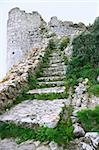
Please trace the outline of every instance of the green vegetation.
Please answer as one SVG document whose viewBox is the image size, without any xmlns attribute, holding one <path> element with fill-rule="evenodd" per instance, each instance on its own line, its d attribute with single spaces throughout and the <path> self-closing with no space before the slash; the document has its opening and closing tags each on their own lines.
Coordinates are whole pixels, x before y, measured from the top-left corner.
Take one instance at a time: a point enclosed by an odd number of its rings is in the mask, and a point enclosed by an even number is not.
<svg viewBox="0 0 99 150">
<path fill-rule="evenodd" d="M 69 95 L 65 92 L 63 93 L 57 93 L 43 94 L 38 94 L 30 95 L 28 96 L 32 96 L 32 100 L 34 97 L 34 99 L 43 100 L 48 100 L 61 99 L 69 97 L 67 96 Z"/>
<path fill-rule="evenodd" d="M 91 131 L 95 131 L 99 132 L 99 106 L 97 107 L 93 110 L 89 109 L 84 110 L 80 112 L 78 112 L 78 116 L 79 120 L 82 125 L 82 126 L 85 130 L 87 132 Z"/>
<path fill-rule="evenodd" d="M 68 65 L 68 58 L 64 55 L 63 57 L 65 65 Z"/>
<path fill-rule="evenodd" d="M 13 105 L 16 105 L 17 104 L 25 100 L 31 100 L 35 99 L 42 100 L 50 100 L 59 99 L 63 99 L 68 97 L 68 93 L 67 92 L 61 93 L 57 93 L 43 94 L 26 94 L 26 92 L 24 92 L 24 89 L 16 99 L 17 100 L 13 102 Z M 11 105 L 7 105 L 6 109 L 9 109 L 12 105 L 10 106 Z"/>
<path fill-rule="evenodd" d="M 50 39 L 52 40 L 49 40 L 49 44 L 48 47 L 51 51 L 52 50 L 56 49 L 56 45 L 54 39 Z"/>
<path fill-rule="evenodd" d="M 60 47 L 59 48 L 63 51 L 67 46 L 70 41 L 71 40 L 67 37 L 63 37 L 60 43 Z"/>
<path fill-rule="evenodd" d="M 73 127 L 71 121 L 63 122 L 65 121 L 60 121 L 58 125 L 55 129 L 49 128 L 45 127 L 47 128 L 42 128 L 39 130 L 37 135 L 38 139 L 39 140 L 43 142 L 46 141 L 54 141 L 60 145 L 64 145 L 62 144 L 66 145 L 69 141 L 73 140 L 74 137 L 73 132 Z"/>
<path fill-rule="evenodd" d="M 97 85 L 93 85 L 88 89 L 89 93 L 92 93 L 98 97 L 99 97 L 99 84 L 95 84 Z"/>
<path fill-rule="evenodd" d="M 99 83 L 97 81 L 97 77 L 99 74 L 99 42 L 99 19 L 97 19 L 90 29 L 88 33 L 83 33 L 79 36 L 74 39 L 73 44 L 73 52 L 72 59 L 69 63 L 69 65 L 67 71 L 67 80 L 69 80 L 71 85 L 73 85 L 77 84 L 79 78 L 85 78 L 87 77 L 90 81 L 95 89 L 97 89 L 97 85 L 95 85 Z M 96 93 L 99 92 L 99 91 L 95 90 L 96 92 L 94 92 L 94 90 L 91 89 L 91 93 L 93 91 L 94 93 L 98 95 L 99 93 Z"/>
<path fill-rule="evenodd" d="M 68 113 L 68 118 L 65 120 L 63 117 L 63 113 L 61 114 L 59 123 L 58 123 L 57 127 L 53 129 L 54 128 L 42 127 L 37 127 L 34 129 L 29 129 L 31 128 L 22 127 L 20 124 L 19 126 L 15 124 L 11 123 L 8 123 L 0 122 L 0 138 L 2 139 L 6 138 L 10 138 L 12 137 L 16 139 L 18 143 L 20 143 L 24 141 L 33 139 L 38 140 L 42 142 L 49 141 L 54 141 L 60 145 L 65 145 L 71 140 L 74 138 L 73 132 L 73 128 L 72 123 L 70 118 L 72 111 L 72 107 L 66 107 L 65 109 L 64 107 L 64 112 L 66 108 L 66 110 Z"/>
<path fill-rule="evenodd" d="M 17 142 L 19 143 L 25 141 L 29 139 L 32 140 L 30 139 L 35 139 L 36 137 L 35 131 L 32 129 L 27 128 L 20 126 L 18 126 L 12 123 L 8 123 L 0 122 L 0 138 L 2 139 L 7 138 L 11 138 L 12 137 L 17 139 L 18 141 Z"/>
</svg>

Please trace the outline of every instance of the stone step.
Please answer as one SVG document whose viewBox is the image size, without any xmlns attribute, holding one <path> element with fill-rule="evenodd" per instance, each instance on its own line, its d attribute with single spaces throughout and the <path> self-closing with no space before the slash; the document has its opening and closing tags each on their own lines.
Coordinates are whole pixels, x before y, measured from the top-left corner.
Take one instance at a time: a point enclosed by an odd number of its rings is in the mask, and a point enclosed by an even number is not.
<svg viewBox="0 0 99 150">
<path fill-rule="evenodd" d="M 50 56 L 61 56 L 61 52 L 59 51 L 58 51 L 51 53 Z"/>
<path fill-rule="evenodd" d="M 63 86 L 64 85 L 64 81 L 56 81 L 52 82 L 38 82 L 38 85 L 41 86 L 53 86 L 51 87 L 56 86 Z"/>
<path fill-rule="evenodd" d="M 49 64 L 53 64 L 65 62 L 64 61 L 63 59 L 57 59 L 55 60 L 50 60 Z"/>
<path fill-rule="evenodd" d="M 60 56 L 54 57 L 56 56 L 51 56 L 50 55 L 49 60 L 61 60 L 64 59 Z"/>
<path fill-rule="evenodd" d="M 49 68 L 44 68 L 44 71 L 52 72 L 57 71 L 63 71 L 63 73 L 66 69 L 66 66 L 62 67 L 60 66 L 54 67 L 50 67 L 49 65 Z"/>
<path fill-rule="evenodd" d="M 50 76 L 48 77 L 41 77 L 36 80 L 41 81 L 47 81 L 45 82 L 50 81 L 54 81 L 61 80 L 65 79 L 65 76 Z"/>
<path fill-rule="evenodd" d="M 13 123 L 30 127 L 34 128 L 37 125 L 43 126 L 41 125 L 46 126 L 50 128 L 52 128 L 56 127 L 58 122 L 60 119 L 60 115 L 62 112 L 63 108 L 65 105 L 69 105 L 70 103 L 69 99 L 57 99 L 52 101 L 48 100 L 28 100 L 21 103 L 17 105 L 7 112 L 2 115 L 0 115 L 0 121 L 5 122 L 13 122 Z"/>
<path fill-rule="evenodd" d="M 47 88 L 35 89 L 28 91 L 27 94 L 41 94 L 54 93 L 61 93 L 65 92 L 65 86 L 61 86 L 63 87 L 53 87 Z"/>
<path fill-rule="evenodd" d="M 53 53 L 48 56 L 50 57 L 61 57 L 62 56 L 61 53 Z"/>
<path fill-rule="evenodd" d="M 51 71 L 45 70 L 43 73 L 44 76 L 63 76 L 67 73 L 64 73 L 67 71 Z"/>
<path fill-rule="evenodd" d="M 59 67 L 57 66 L 64 67 L 65 66 L 64 62 L 60 62 L 58 63 L 50 64 L 50 67 Z"/>
</svg>

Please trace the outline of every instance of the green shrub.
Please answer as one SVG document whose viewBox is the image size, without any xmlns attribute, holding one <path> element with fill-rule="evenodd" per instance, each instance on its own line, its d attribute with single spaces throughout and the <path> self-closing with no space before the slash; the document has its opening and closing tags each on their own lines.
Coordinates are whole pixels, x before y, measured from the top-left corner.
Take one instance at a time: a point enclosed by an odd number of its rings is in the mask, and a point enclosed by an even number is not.
<svg viewBox="0 0 99 150">
<path fill-rule="evenodd" d="M 63 57 L 65 65 L 68 65 L 68 59 L 64 54 L 64 57 Z"/>
<path fill-rule="evenodd" d="M 83 33 L 77 37 L 73 40 L 73 50 L 72 59 L 69 63 L 67 70 L 67 80 L 71 80 L 72 82 L 70 83 L 74 84 L 74 83 L 76 84 L 75 80 L 77 80 L 82 77 L 84 80 L 84 78 L 88 78 L 93 85 L 97 84 L 97 77 L 99 74 L 99 42 L 99 37 L 97 33 L 99 33 L 99 18 L 98 18 L 89 30 L 91 32 L 87 33 Z M 95 95 L 98 92 L 94 92 Z"/>
<path fill-rule="evenodd" d="M 28 83 L 29 89 L 33 89 L 34 87 L 34 90 L 37 86 L 37 80 L 35 76 L 29 75 L 28 79 Z"/>
<path fill-rule="evenodd" d="M 89 91 L 89 93 L 96 95 L 98 98 L 99 96 L 99 84 L 95 84 L 97 85 L 93 85 L 88 89 Z"/>
<path fill-rule="evenodd" d="M 6 123 L 0 122 L 0 138 L 2 139 L 7 138 L 11 138 L 12 137 L 18 139 L 17 143 L 18 142 L 19 143 L 25 141 L 29 139 L 32 140 L 30 139 L 35 139 L 36 137 L 35 131 L 32 129 L 27 128 L 20 126 L 18 126 L 12 123 Z"/>
<path fill-rule="evenodd" d="M 65 49 L 70 41 L 71 40 L 67 37 L 63 37 L 60 44 L 60 49 L 63 50 Z"/>
<path fill-rule="evenodd" d="M 60 123 L 55 129 L 51 128 L 46 128 L 48 127 L 42 128 L 44 127 L 40 128 L 40 129 L 37 134 L 37 139 L 41 141 L 41 142 L 48 141 L 54 141 L 60 145 L 64 144 L 65 145 L 70 141 L 73 139 L 73 127 L 71 123 L 68 123 L 64 124 L 66 123 L 62 124 Z"/>
<path fill-rule="evenodd" d="M 81 123 L 83 128 L 84 128 L 86 132 L 94 131 L 99 132 L 99 106 L 97 107 L 93 110 L 89 109 L 84 110 L 80 112 L 78 112 L 78 116 L 80 123 Z"/>
<path fill-rule="evenodd" d="M 50 39 L 49 41 L 48 48 L 51 50 L 56 49 L 56 45 L 54 39 Z"/>
</svg>

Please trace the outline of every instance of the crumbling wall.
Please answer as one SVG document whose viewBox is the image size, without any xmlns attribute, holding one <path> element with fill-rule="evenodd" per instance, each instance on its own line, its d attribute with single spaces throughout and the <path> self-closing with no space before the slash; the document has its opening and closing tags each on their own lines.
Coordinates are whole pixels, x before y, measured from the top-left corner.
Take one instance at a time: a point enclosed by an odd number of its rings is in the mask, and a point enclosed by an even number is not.
<svg viewBox="0 0 99 150">
<path fill-rule="evenodd" d="M 43 35 L 41 33 L 42 28 L 45 28 L 46 24 L 38 12 L 27 13 L 24 11 L 22 11 L 18 8 L 14 8 L 9 12 L 7 26 L 7 62 L 8 70 L 15 64 L 24 58 L 24 57 L 27 53 L 28 52 L 33 48 L 37 48 L 41 46 L 42 46 L 43 40 Z"/>
<path fill-rule="evenodd" d="M 65 36 L 69 36 L 70 37 L 76 34 L 76 35 L 80 33 L 78 32 L 81 32 L 86 29 L 85 25 L 80 23 L 81 24 L 76 24 L 76 25 L 72 23 L 74 22 L 70 21 L 65 21 L 63 22 L 59 20 L 57 20 L 59 19 L 55 16 L 51 18 L 48 24 L 51 30 L 56 33 L 56 35 L 60 37 Z"/>
<path fill-rule="evenodd" d="M 45 47 L 39 48 L 35 48 L 30 51 L 32 52 L 28 54 L 26 60 L 20 62 L 15 65 L 14 66 L 8 73 L 7 75 L 0 84 L 0 113 L 8 104 L 12 104 L 16 99 L 16 98 L 22 89 L 27 86 L 28 82 L 29 73 L 30 74 L 35 74 L 36 71 L 40 65 L 41 61 L 42 61 L 42 57 L 43 57 L 46 51 L 47 44 L 45 45 L 43 46 Z"/>
</svg>

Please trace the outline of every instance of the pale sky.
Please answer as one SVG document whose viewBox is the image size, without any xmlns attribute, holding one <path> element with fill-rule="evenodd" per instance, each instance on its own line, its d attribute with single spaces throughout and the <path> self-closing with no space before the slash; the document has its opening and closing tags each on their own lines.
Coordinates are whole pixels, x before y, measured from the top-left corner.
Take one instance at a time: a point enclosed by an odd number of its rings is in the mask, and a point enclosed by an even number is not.
<svg viewBox="0 0 99 150">
<path fill-rule="evenodd" d="M 86 24 L 87 26 L 89 23 L 93 23 L 94 19 L 98 16 L 99 16 L 99 4 L 98 0 L 78 0 L 66 0 L 62 1 L 58 0 L 40 0 L 19 0 L 0 0 L 0 77 L 1 79 L 4 75 L 6 71 L 6 29 L 7 15 L 11 8 L 18 7 L 21 9 L 26 11 L 27 12 L 37 11 L 41 14 L 44 19 L 44 20 L 48 22 L 52 16 L 56 16 L 61 20 L 67 20 L 72 21 L 78 23 L 78 22 L 82 22 Z"/>
</svg>

